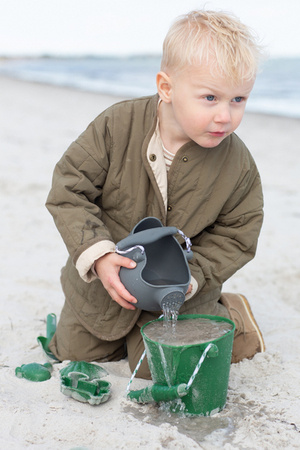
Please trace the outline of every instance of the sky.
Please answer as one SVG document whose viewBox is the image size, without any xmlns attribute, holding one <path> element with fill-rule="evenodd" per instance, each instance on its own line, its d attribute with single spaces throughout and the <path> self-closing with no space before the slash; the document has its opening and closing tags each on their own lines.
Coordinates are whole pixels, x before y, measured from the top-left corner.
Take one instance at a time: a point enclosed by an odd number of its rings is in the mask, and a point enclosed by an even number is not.
<svg viewBox="0 0 300 450">
<path fill-rule="evenodd" d="M 204 8 L 232 12 L 256 32 L 270 57 L 283 57 L 300 56 L 300 0 L 214 0 L 206 1 L 184 0 L 0 0 L 0 56 L 16 56 L 49 54 L 56 55 L 80 55 L 85 54 L 110 55 L 160 54 L 164 37 L 175 18 L 192 10 Z"/>
</svg>

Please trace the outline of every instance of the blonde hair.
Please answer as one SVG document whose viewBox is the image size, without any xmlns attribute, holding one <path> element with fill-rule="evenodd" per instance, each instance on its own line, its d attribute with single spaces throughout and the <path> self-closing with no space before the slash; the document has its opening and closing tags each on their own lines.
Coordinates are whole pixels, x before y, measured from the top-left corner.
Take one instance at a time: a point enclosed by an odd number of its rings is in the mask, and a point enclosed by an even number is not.
<svg viewBox="0 0 300 450">
<path fill-rule="evenodd" d="M 171 27 L 164 41 L 161 65 L 161 70 L 165 71 L 181 70 L 188 66 L 194 65 L 211 64 L 211 73 L 220 73 L 234 82 L 238 82 L 242 80 L 250 80 L 254 78 L 258 70 L 259 64 L 262 57 L 262 49 L 258 44 L 255 37 L 248 27 L 243 24 L 234 16 L 223 12 L 209 11 L 193 11 L 185 15 L 179 17 Z"/>
</svg>

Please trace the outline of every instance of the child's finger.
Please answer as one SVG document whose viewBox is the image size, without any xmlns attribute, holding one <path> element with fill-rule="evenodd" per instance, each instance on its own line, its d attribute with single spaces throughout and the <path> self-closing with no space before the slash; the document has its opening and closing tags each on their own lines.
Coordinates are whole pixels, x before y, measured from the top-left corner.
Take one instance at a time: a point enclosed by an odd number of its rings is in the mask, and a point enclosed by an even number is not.
<svg viewBox="0 0 300 450">
<path fill-rule="evenodd" d="M 132 303 L 136 303 L 137 301 L 135 297 L 130 294 L 130 293 L 125 287 L 122 283 L 122 282 L 118 280 L 118 281 L 115 282 L 114 287 L 115 292 L 119 295 L 119 297 L 124 299 L 128 302 Z"/>
<path fill-rule="evenodd" d="M 136 309 L 134 305 L 133 305 L 131 301 L 125 300 L 125 298 L 116 291 L 114 289 L 110 292 L 109 292 L 112 299 L 118 303 L 118 304 L 126 309 L 134 310 Z M 136 299 L 130 295 L 131 294 L 127 291 L 126 291 L 132 299 L 136 302 Z"/>
<path fill-rule="evenodd" d="M 119 257 L 118 264 L 122 267 L 129 268 L 127 269 L 132 269 L 136 267 L 136 262 L 129 258 L 119 255 Z"/>
</svg>

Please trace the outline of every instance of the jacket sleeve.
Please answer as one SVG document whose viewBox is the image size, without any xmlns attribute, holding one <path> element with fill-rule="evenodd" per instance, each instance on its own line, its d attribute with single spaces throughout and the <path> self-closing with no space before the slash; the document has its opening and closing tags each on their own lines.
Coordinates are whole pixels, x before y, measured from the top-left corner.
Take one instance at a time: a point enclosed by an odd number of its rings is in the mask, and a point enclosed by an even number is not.
<svg viewBox="0 0 300 450">
<path fill-rule="evenodd" d="M 82 272 L 87 272 L 95 259 L 105 253 L 114 249 L 111 235 L 101 219 L 101 201 L 102 189 L 105 182 L 109 164 L 109 153 L 111 142 L 105 118 L 98 117 L 76 141 L 72 143 L 56 166 L 53 174 L 52 187 L 47 199 L 46 206 L 52 215 L 56 225 L 64 241 L 70 255 L 75 265 L 79 262 Z"/>
<path fill-rule="evenodd" d="M 242 172 L 234 192 L 224 205 L 214 223 L 206 228 L 200 233 L 192 239 L 192 248 L 194 256 L 190 264 L 192 276 L 198 281 L 198 292 L 207 292 L 219 287 L 239 269 L 252 259 L 255 255 L 259 235 L 263 219 L 263 198 L 260 177 L 254 162 L 252 161 L 251 168 Z"/>
</svg>

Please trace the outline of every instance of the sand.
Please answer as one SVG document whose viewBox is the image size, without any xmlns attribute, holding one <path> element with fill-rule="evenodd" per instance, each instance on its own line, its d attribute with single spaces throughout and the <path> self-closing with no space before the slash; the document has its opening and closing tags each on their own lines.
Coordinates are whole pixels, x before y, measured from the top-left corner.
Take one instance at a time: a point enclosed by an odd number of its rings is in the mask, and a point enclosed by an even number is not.
<svg viewBox="0 0 300 450">
<path fill-rule="evenodd" d="M 59 317 L 63 301 L 59 280 L 60 270 L 66 259 L 66 251 L 60 237 L 44 204 L 50 185 L 54 165 L 71 141 L 77 137 L 97 114 L 117 99 L 112 97 L 0 78 L 0 125 L 1 167 L 0 195 L 1 205 L 1 255 L 0 348 L 1 352 L 0 373 L 0 447 L 4 449 L 124 449 L 271 449 L 284 448 L 291 449 L 300 447 L 300 365 L 299 352 L 300 330 L 300 277 L 299 254 L 300 243 L 299 120 L 252 114 L 247 114 L 238 132 L 252 151 L 262 176 L 265 196 L 265 219 L 256 258 L 225 284 L 224 291 L 243 292 L 249 299 L 264 336 L 267 349 L 265 353 L 231 366 L 227 405 L 223 411 L 211 417 L 185 418 L 169 416 L 154 405 L 139 405 L 129 402 L 124 396 L 130 373 L 126 360 L 114 363 L 101 364 L 110 373 L 106 379 L 112 383 L 112 395 L 108 402 L 95 407 L 69 398 L 60 393 L 59 370 L 67 364 L 55 364 L 51 379 L 39 384 L 15 377 L 15 368 L 25 363 L 46 361 L 36 338 L 46 332 L 45 320 L 48 313 L 54 313 Z M 133 388 L 144 387 L 148 382 L 134 379 Z"/>
</svg>

